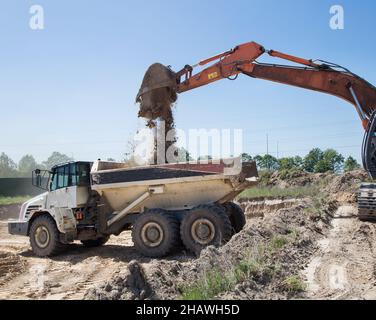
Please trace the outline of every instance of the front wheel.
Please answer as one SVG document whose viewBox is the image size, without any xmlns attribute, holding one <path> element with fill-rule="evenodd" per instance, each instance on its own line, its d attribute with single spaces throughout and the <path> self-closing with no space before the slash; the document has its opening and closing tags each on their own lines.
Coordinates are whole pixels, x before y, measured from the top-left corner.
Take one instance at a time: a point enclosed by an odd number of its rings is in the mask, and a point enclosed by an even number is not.
<svg viewBox="0 0 376 320">
<path fill-rule="evenodd" d="M 34 219 L 31 225 L 29 235 L 30 239 L 30 243 L 33 251 L 37 256 L 41 257 L 52 256 L 58 254 L 64 246 L 59 239 L 59 235 L 60 235 L 53 218 L 48 215 L 43 215 Z"/>
</svg>

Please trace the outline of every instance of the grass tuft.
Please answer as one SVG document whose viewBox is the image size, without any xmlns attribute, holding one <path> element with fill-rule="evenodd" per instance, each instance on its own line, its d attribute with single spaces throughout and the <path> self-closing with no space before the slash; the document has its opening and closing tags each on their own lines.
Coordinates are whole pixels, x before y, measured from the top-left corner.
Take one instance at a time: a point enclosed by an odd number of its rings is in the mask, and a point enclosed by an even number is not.
<svg viewBox="0 0 376 320">
<path fill-rule="evenodd" d="M 300 292 L 305 290 L 306 289 L 306 285 L 301 279 L 299 276 L 294 275 L 286 278 L 282 283 L 282 288 L 287 291 L 291 293 L 296 292 Z"/>
<path fill-rule="evenodd" d="M 290 187 L 287 188 L 269 187 L 261 186 L 260 187 L 250 188 L 243 191 L 238 197 L 242 199 L 257 199 L 262 198 L 266 199 L 283 198 L 295 198 L 312 197 L 317 196 L 320 192 L 320 188 L 317 186 Z"/>
<path fill-rule="evenodd" d="M 212 270 L 203 274 L 200 278 L 191 284 L 182 286 L 179 288 L 181 293 L 181 299 L 186 300 L 207 300 L 215 298 L 219 294 L 234 289 L 237 284 L 245 281 L 259 278 L 264 276 L 271 277 L 280 271 L 280 267 L 277 265 L 270 265 L 268 262 L 268 257 L 283 248 L 290 240 L 290 236 L 274 236 L 267 245 L 257 245 L 247 250 L 241 260 L 230 267 L 223 271 L 219 270 Z"/>
</svg>

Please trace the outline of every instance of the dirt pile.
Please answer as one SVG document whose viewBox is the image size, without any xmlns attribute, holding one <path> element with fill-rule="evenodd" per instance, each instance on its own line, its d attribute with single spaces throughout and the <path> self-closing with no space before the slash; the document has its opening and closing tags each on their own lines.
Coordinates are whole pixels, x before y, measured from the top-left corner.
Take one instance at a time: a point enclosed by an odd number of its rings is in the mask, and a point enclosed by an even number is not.
<svg viewBox="0 0 376 320">
<path fill-rule="evenodd" d="M 329 199 L 343 203 L 356 203 L 356 193 L 361 183 L 367 181 L 368 177 L 367 173 L 363 170 L 359 169 L 341 174 L 327 173 L 309 173 L 302 171 L 293 171 L 287 176 L 282 172 L 275 172 L 266 180 L 265 185 L 267 186 L 281 188 L 299 187 L 310 186 L 316 188 L 320 193 L 329 195 Z"/>
<path fill-rule="evenodd" d="M 324 191 L 338 192 L 354 190 L 358 187 L 360 183 L 366 181 L 368 177 L 367 173 L 363 170 L 360 169 L 340 174 L 328 173 L 310 173 L 298 170 L 288 173 L 277 171 L 272 173 L 270 177 L 266 182 L 266 185 L 280 187 L 280 188 L 305 186 L 308 185 L 320 185 L 326 187 Z"/>
<path fill-rule="evenodd" d="M 330 175 L 330 181 L 326 187 L 326 191 L 334 193 L 356 191 L 360 184 L 361 183 L 367 181 L 368 177 L 367 173 L 363 170 L 356 170 L 354 171 L 346 172 L 340 175 Z"/>
<path fill-rule="evenodd" d="M 346 172 L 340 175 L 331 175 L 327 181 L 327 184 L 323 186 L 323 191 L 327 193 L 330 199 L 337 201 L 341 203 L 346 203 L 355 204 L 357 200 L 356 196 L 359 187 L 361 183 L 367 181 L 368 177 L 367 173 L 363 170 L 356 170 L 354 171 Z"/>
<path fill-rule="evenodd" d="M 263 200 L 252 201 L 245 199 L 239 203 L 240 206 L 244 212 L 247 218 L 259 217 L 263 217 L 271 212 L 275 212 L 279 209 L 285 208 L 289 208 L 295 205 L 299 200 L 295 199 L 287 199 L 281 200 L 283 199 Z"/>
<path fill-rule="evenodd" d="M 277 298 L 282 299 L 294 296 L 302 297 L 301 290 L 291 285 L 291 281 L 299 282 L 298 275 L 300 270 L 308 261 L 315 248 L 315 242 L 329 226 L 325 221 L 318 223 L 316 218 L 312 220 L 306 210 L 311 206 L 310 200 L 301 200 L 290 208 L 279 209 L 272 214 L 267 215 L 263 218 L 253 218 L 240 233 L 236 234 L 228 243 L 219 248 L 209 247 L 201 252 L 199 258 L 185 262 L 162 260 L 155 260 L 147 267 L 141 281 L 141 287 L 150 288 L 151 294 L 144 296 L 150 299 L 175 299 L 181 296 L 185 297 L 193 291 L 205 292 L 205 284 L 218 274 L 232 283 L 224 290 L 218 290 L 210 298 L 243 299 L 264 299 Z M 140 283 L 130 288 L 127 276 L 121 278 L 115 277 L 100 287 L 92 289 L 86 296 L 90 298 L 109 299 L 116 297 L 132 297 L 141 298 L 141 295 L 134 295 L 134 291 L 139 292 Z M 106 287 L 112 289 L 106 292 Z M 122 283 L 119 288 L 119 280 Z"/>
<path fill-rule="evenodd" d="M 143 269 L 141 265 L 136 261 L 132 260 L 128 265 L 125 272 L 114 277 L 111 282 L 107 283 L 103 286 L 96 289 L 89 289 L 84 298 L 92 300 L 94 299 L 101 300 L 136 300 L 145 299 L 149 298 L 151 294 L 151 290 L 145 278 L 145 274 Z"/>
<path fill-rule="evenodd" d="M 24 262 L 18 255 L 6 252 L 0 251 L 0 285 L 10 280 L 11 278 L 16 276 L 22 272 L 25 268 L 25 264 Z"/>
<path fill-rule="evenodd" d="M 303 171 L 297 170 L 293 171 L 286 175 L 284 172 L 277 171 L 273 173 L 267 181 L 266 185 L 270 186 L 282 188 L 293 187 L 297 187 L 309 185 L 314 185 L 328 180 L 328 176 L 329 177 L 333 175 L 329 173 L 310 173 Z"/>
</svg>

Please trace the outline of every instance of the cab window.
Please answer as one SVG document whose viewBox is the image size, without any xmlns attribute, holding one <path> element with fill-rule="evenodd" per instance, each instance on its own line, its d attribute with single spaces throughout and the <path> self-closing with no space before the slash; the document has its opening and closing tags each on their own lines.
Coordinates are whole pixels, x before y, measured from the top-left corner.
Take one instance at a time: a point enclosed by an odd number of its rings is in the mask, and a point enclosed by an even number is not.
<svg viewBox="0 0 376 320">
<path fill-rule="evenodd" d="M 69 166 L 63 166 L 58 168 L 57 169 L 57 187 L 60 188 L 68 187 L 69 168 Z"/>
<path fill-rule="evenodd" d="M 64 188 L 72 186 L 90 186 L 90 164 L 86 163 L 71 163 L 66 165 L 55 168 L 52 178 L 50 186 L 50 190 L 52 191 L 57 189 Z"/>
<path fill-rule="evenodd" d="M 86 163 L 81 163 L 77 164 L 77 185 L 82 186 L 86 186 L 90 184 L 90 165 Z"/>
<path fill-rule="evenodd" d="M 77 168 L 77 164 L 75 163 L 71 163 L 69 166 L 69 185 L 72 186 L 76 186 L 77 184 L 78 179 Z"/>
</svg>

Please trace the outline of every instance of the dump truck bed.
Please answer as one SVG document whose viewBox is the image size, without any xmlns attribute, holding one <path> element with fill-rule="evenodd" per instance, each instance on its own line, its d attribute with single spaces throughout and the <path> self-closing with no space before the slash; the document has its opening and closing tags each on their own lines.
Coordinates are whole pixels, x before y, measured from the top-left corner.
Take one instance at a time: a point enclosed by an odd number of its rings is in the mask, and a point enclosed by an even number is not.
<svg viewBox="0 0 376 320">
<path fill-rule="evenodd" d="M 257 183 L 257 169 L 254 162 L 243 163 L 238 171 L 225 164 L 232 162 L 228 159 L 219 161 L 206 163 L 181 163 L 145 166 L 139 167 L 130 167 L 123 163 L 119 163 L 100 161 L 95 162 L 91 171 L 92 189 L 97 191 L 114 211 L 122 210 L 144 195 L 149 192 L 149 196 L 142 200 L 142 206 L 146 208 L 161 208 L 171 210 L 189 209 L 199 204 L 216 202 L 223 203 L 231 200 L 245 189 Z M 140 210 L 140 206 L 136 206 L 129 212 L 136 212 Z M 233 163 L 240 160 L 234 157 Z"/>
</svg>

